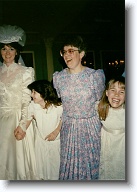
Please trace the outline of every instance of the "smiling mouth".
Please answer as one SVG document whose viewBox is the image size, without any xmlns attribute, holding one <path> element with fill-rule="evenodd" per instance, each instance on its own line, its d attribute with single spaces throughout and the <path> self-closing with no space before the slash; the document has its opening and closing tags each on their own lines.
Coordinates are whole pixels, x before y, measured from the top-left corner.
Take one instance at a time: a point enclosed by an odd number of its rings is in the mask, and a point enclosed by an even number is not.
<svg viewBox="0 0 137 192">
<path fill-rule="evenodd" d="M 73 59 L 67 59 L 67 61 L 66 59 L 67 63 L 71 61 Z"/>
<path fill-rule="evenodd" d="M 120 100 L 116 99 L 112 99 L 112 102 L 115 103 L 119 103 Z"/>
</svg>

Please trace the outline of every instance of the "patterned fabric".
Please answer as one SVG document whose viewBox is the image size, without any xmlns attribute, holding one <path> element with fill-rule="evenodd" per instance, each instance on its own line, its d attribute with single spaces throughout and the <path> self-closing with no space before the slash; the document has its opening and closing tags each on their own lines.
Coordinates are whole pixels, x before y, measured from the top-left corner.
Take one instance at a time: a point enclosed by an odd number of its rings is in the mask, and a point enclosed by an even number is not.
<svg viewBox="0 0 137 192">
<path fill-rule="evenodd" d="M 99 100 L 101 96 L 104 89 L 105 78 L 102 70 L 94 70 L 86 67 L 83 71 L 77 74 L 69 74 L 67 68 L 60 72 L 55 72 L 53 76 L 53 82 L 58 94 L 62 101 L 63 107 L 63 122 L 61 131 L 60 135 L 61 143 L 61 155 L 60 176 L 60 180 L 85 180 L 98 179 L 99 171 L 100 146 L 100 132 L 101 124 L 96 114 L 95 109 L 95 104 L 96 100 Z"/>
</svg>

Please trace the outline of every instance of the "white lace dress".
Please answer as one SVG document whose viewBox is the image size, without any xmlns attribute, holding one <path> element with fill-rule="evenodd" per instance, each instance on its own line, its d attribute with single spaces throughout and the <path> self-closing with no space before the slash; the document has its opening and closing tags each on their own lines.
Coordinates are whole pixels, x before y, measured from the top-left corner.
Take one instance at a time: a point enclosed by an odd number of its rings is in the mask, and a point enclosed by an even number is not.
<svg viewBox="0 0 137 192">
<path fill-rule="evenodd" d="M 34 79 L 34 72 L 33 68 L 25 67 L 15 63 L 14 63 L 7 67 L 4 63 L 0 68 L 0 180 L 20 180 L 35 179 L 35 161 L 33 147 L 33 130 L 30 128 L 27 132 L 25 139 L 21 140 L 22 141 L 17 141 L 14 136 L 14 129 L 19 125 L 25 130 L 27 114 L 27 108 L 31 99 L 29 89 L 27 89 L 27 85 L 31 83 Z"/>
<path fill-rule="evenodd" d="M 102 121 L 103 126 L 101 130 L 101 147 L 100 166 L 100 175 L 99 173 L 100 180 L 125 180 L 125 109 L 123 108 L 115 110 L 116 109 L 110 108 L 109 107 L 109 112 L 108 116 L 105 121 Z"/>
<path fill-rule="evenodd" d="M 35 146 L 36 160 L 38 177 L 39 179 L 48 180 L 58 180 L 59 176 L 60 158 L 60 132 L 54 141 L 49 141 L 45 140 L 45 137 L 56 129 L 59 123 L 62 116 L 63 109 L 61 105 L 56 107 L 53 105 L 48 108 L 49 109 L 44 109 L 38 104 L 36 104 L 32 101 L 29 107 L 29 115 L 28 119 L 31 119 L 32 115 L 35 119 L 36 123 L 35 130 L 36 130 L 35 139 Z"/>
</svg>

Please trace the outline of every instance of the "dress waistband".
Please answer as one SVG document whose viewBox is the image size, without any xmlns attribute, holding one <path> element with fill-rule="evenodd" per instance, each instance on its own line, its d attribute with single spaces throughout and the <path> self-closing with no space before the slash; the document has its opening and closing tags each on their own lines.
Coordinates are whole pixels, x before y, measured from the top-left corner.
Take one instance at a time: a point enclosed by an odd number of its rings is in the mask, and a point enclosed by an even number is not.
<svg viewBox="0 0 137 192">
<path fill-rule="evenodd" d="M 103 125 L 103 129 L 108 132 L 114 134 L 120 134 L 125 132 L 125 129 L 121 129 L 113 130 L 109 129 L 104 126 Z"/>
</svg>

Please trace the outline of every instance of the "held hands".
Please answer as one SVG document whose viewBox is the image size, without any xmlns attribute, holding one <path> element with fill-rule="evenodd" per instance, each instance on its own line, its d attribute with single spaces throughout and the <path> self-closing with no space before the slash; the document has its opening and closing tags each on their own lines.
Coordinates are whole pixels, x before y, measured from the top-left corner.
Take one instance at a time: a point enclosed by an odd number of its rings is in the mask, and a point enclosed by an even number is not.
<svg viewBox="0 0 137 192">
<path fill-rule="evenodd" d="M 26 132 L 22 130 L 20 126 L 18 126 L 14 131 L 14 135 L 17 140 L 21 140 L 25 137 L 26 133 Z"/>
</svg>

